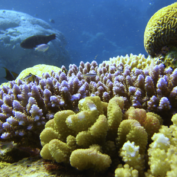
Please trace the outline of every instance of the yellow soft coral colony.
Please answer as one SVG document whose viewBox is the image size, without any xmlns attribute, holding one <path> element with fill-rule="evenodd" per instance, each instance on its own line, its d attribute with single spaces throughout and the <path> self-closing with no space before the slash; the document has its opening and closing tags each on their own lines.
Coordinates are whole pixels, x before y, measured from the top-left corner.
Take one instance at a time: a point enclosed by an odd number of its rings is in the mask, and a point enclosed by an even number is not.
<svg viewBox="0 0 177 177">
<path fill-rule="evenodd" d="M 177 53 L 177 41 L 176 43 L 177 37 L 177 3 L 174 3 L 161 9 L 154 14 L 149 21 L 146 27 L 144 34 L 144 45 L 146 52 L 152 56 L 152 57 L 156 56 L 160 54 L 164 55 L 167 53 L 171 54 L 166 56 L 168 57 L 163 59 L 165 64 L 165 65 L 173 67 L 176 66 L 176 62 L 177 62 L 176 58 L 177 54 L 174 54 L 174 52 Z"/>
<path fill-rule="evenodd" d="M 152 138 L 153 142 L 153 143 L 150 144 L 150 148 L 148 149 L 149 161 L 150 169 L 146 174 L 147 177 L 149 176 L 160 177 L 176 177 L 177 175 L 177 168 L 176 170 L 177 162 L 177 115 L 176 113 L 172 118 L 173 126 L 172 124 L 169 128 L 166 126 L 162 126 L 158 133 L 155 133 Z"/>
</svg>

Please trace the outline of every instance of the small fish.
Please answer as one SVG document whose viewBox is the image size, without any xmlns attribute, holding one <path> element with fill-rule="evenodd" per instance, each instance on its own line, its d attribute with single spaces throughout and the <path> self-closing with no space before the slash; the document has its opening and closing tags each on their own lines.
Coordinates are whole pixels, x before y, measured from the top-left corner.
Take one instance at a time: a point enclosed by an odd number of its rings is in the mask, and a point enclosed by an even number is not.
<svg viewBox="0 0 177 177">
<path fill-rule="evenodd" d="M 7 68 L 3 67 L 4 68 L 6 72 L 6 75 L 7 76 L 3 77 L 9 81 L 15 80 L 18 76 L 18 74 L 12 71 L 9 71 Z"/>
<path fill-rule="evenodd" d="M 118 71 L 123 72 L 123 68 L 116 67 L 116 68 Z"/>
<path fill-rule="evenodd" d="M 83 74 L 83 77 L 87 78 L 88 77 L 94 77 L 98 74 L 94 73 L 86 73 L 88 74 Z"/>
<path fill-rule="evenodd" d="M 49 45 L 45 44 L 41 44 L 39 45 L 34 49 L 37 51 L 45 52 L 49 49 Z"/>
<path fill-rule="evenodd" d="M 37 35 L 29 37 L 21 42 L 20 46 L 23 48 L 29 49 L 33 49 L 39 45 L 42 44 L 46 44 L 50 41 L 56 38 L 56 35 L 54 34 L 52 34 L 47 36 L 45 35 Z"/>
<path fill-rule="evenodd" d="M 24 78 L 22 79 L 26 82 L 34 82 L 36 78 L 36 75 L 30 73 Z"/>
<path fill-rule="evenodd" d="M 49 22 L 54 23 L 55 23 L 54 19 L 49 19 Z"/>
</svg>

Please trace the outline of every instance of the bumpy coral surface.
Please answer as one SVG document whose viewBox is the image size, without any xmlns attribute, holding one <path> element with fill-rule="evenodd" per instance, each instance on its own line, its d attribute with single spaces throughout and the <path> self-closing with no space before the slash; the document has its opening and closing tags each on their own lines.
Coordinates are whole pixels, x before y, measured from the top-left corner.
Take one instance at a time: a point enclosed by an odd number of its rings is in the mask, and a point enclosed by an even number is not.
<svg viewBox="0 0 177 177">
<path fill-rule="evenodd" d="M 161 53 L 162 48 L 166 46 L 176 46 L 177 34 L 177 19 L 176 21 L 177 15 L 177 4 L 176 2 L 172 4 L 161 9 L 154 14 L 149 21 L 146 27 L 144 34 L 144 43 L 145 49 L 149 55 L 150 54 L 153 57 L 158 54 Z"/>
<path fill-rule="evenodd" d="M 115 171 L 115 177 L 138 177 L 138 171 L 137 170 L 133 170 L 132 166 L 131 169 L 127 163 L 126 165 L 125 163 L 124 168 L 122 166 L 118 167 Z"/>
<path fill-rule="evenodd" d="M 128 54 L 125 56 L 120 56 L 114 57 L 109 59 L 109 61 L 105 61 L 106 64 L 116 64 L 118 67 L 120 64 L 129 65 L 132 69 L 136 68 L 140 69 L 144 69 L 149 67 L 153 65 L 158 63 L 158 65 L 161 61 L 157 58 L 152 59 L 149 55 L 148 58 L 144 57 L 146 56 L 142 54 L 136 55 L 130 54 L 129 56 Z M 116 68 L 121 71 L 122 68 L 120 67 Z"/>
<path fill-rule="evenodd" d="M 155 133 L 152 138 L 153 142 L 150 144 L 150 148 L 148 149 L 149 161 L 150 170 L 148 171 L 146 175 L 149 176 L 153 175 L 155 177 L 161 176 L 162 177 L 173 177 L 177 176 L 177 171 L 176 167 L 177 163 L 177 138 L 177 114 L 174 114 L 172 118 L 173 125 L 169 126 L 171 127 L 163 126 L 162 126 L 158 133 Z"/>
</svg>

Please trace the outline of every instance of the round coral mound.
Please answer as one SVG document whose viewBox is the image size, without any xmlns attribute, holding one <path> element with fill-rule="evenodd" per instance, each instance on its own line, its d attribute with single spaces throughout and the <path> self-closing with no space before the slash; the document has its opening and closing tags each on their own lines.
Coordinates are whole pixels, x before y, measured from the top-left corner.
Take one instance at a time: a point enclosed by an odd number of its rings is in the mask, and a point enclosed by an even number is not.
<svg viewBox="0 0 177 177">
<path fill-rule="evenodd" d="M 160 53 L 161 53 L 162 48 L 166 46 L 177 46 L 177 2 L 175 3 L 174 3 L 161 9 L 154 14 L 150 19 L 146 27 L 144 34 L 144 45 L 145 49 L 149 55 L 150 54 L 153 57 Z"/>
</svg>

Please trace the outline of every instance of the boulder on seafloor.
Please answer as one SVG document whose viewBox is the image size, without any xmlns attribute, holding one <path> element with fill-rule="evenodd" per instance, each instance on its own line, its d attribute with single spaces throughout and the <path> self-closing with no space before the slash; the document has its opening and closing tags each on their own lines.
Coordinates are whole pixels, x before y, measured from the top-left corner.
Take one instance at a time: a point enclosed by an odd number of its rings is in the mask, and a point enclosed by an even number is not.
<svg viewBox="0 0 177 177">
<path fill-rule="evenodd" d="M 36 18 L 24 13 L 10 10 L 0 10 L 0 64 L 14 70 L 15 71 L 19 72 L 23 69 L 37 64 L 41 64 L 41 63 L 54 65 L 59 67 L 62 65 L 68 66 L 70 63 L 69 54 L 65 48 L 66 42 L 64 36 L 61 32 L 57 30 L 52 28 L 48 23 L 38 18 Z M 25 49 L 20 46 L 20 43 L 25 39 L 31 36 L 36 35 L 49 35 L 54 33 L 56 34 L 56 39 L 49 42 L 49 48 L 46 52 L 42 52 L 36 51 L 32 49 Z"/>
</svg>

